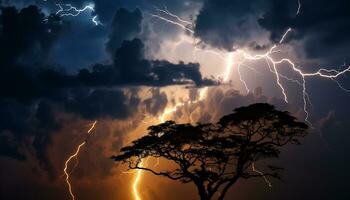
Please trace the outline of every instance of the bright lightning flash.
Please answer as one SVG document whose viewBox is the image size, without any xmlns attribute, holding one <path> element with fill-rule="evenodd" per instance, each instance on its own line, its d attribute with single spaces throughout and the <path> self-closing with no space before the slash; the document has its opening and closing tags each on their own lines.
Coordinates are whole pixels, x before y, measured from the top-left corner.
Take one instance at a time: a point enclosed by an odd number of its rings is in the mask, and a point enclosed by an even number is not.
<svg viewBox="0 0 350 200">
<path fill-rule="evenodd" d="M 315 72 L 309 73 L 304 72 L 299 68 L 296 65 L 292 60 L 288 58 L 276 59 L 272 56 L 278 52 L 282 52 L 278 48 L 280 47 L 291 32 L 293 31 L 292 28 L 288 28 L 281 38 L 279 42 L 271 47 L 267 52 L 263 54 L 253 55 L 248 53 L 242 49 L 238 49 L 237 53 L 241 54 L 243 58 L 241 61 L 237 62 L 237 67 L 238 75 L 240 80 L 244 86 L 247 93 L 249 93 L 249 89 L 245 80 L 242 75 L 242 69 L 246 61 L 255 61 L 262 60 L 266 61 L 268 67 L 271 72 L 275 75 L 276 79 L 276 83 L 280 89 L 286 103 L 288 103 L 288 97 L 286 89 L 282 83 L 280 78 L 299 84 L 302 88 L 303 110 L 305 114 L 305 121 L 309 123 L 312 126 L 311 122 L 309 120 L 309 113 L 307 104 L 310 103 L 311 104 L 307 90 L 306 83 L 306 77 L 316 77 L 328 79 L 333 81 L 344 91 L 349 92 L 349 89 L 344 88 L 336 79 L 340 76 L 350 71 L 350 65 L 346 68 L 342 70 L 328 69 L 322 68 Z M 188 25 L 192 25 L 188 21 L 184 20 L 172 13 L 170 13 L 165 7 L 165 10 L 159 9 L 157 7 L 158 14 L 153 14 L 152 16 L 167 22 L 175 25 L 183 29 L 192 33 L 194 32 L 192 28 Z M 284 63 L 288 64 L 293 71 L 301 77 L 302 81 L 299 81 L 282 74 L 278 71 L 279 65 Z M 228 54 L 226 70 L 223 77 L 225 82 L 229 81 L 230 73 L 232 71 L 233 61 L 233 52 Z M 295 16 L 299 15 L 301 9 L 301 5 L 300 0 L 298 2 L 298 8 Z M 171 113 L 176 111 L 177 105 L 175 107 L 165 111 Z M 162 13 L 163 15 L 159 14 Z"/>
<path fill-rule="evenodd" d="M 180 108 L 186 105 L 186 104 L 185 102 L 181 102 L 169 108 L 166 108 L 163 112 L 158 118 L 159 122 L 163 123 L 164 122 L 166 121 L 166 117 L 174 113 Z M 135 200 L 142 200 L 139 194 L 138 189 L 138 185 L 143 175 L 142 170 L 137 170 L 135 178 L 133 182 L 132 188 L 133 190 L 133 195 Z M 208 87 L 207 87 L 200 89 L 199 94 L 197 99 L 193 101 L 189 101 L 187 104 L 193 104 L 197 103 L 204 100 L 208 91 Z M 159 159 L 157 159 L 157 162 L 154 167 L 158 165 L 159 165 Z M 140 167 L 143 167 L 143 161 L 140 162 Z"/>
<path fill-rule="evenodd" d="M 239 63 L 238 61 L 237 69 L 240 81 L 243 83 L 248 94 L 249 92 L 249 88 L 241 73 L 241 68 L 247 60 L 252 61 L 265 60 L 269 69 L 276 77 L 276 83 L 280 88 L 286 103 L 288 103 L 288 98 L 286 90 L 280 80 L 282 78 L 298 84 L 302 87 L 303 95 L 303 109 L 305 113 L 305 121 L 312 125 L 309 121 L 309 113 L 307 107 L 307 103 L 311 103 L 309 99 L 309 94 L 307 93 L 306 82 L 306 77 L 316 77 L 325 78 L 336 82 L 339 87 L 346 92 L 350 92 L 350 90 L 344 88 L 336 79 L 340 76 L 350 71 L 350 66 L 349 66 L 343 70 L 328 69 L 322 68 L 315 72 L 311 73 L 306 73 L 296 66 L 296 65 L 290 58 L 284 58 L 277 60 L 273 58 L 273 54 L 279 52 L 278 47 L 283 44 L 288 35 L 293 30 L 289 27 L 284 34 L 283 34 L 279 43 L 274 45 L 264 54 L 252 55 L 241 49 L 237 50 L 238 53 L 242 54 L 243 58 Z M 151 16 L 177 26 L 193 34 L 194 32 L 193 27 L 191 22 L 182 19 L 178 16 L 168 11 L 168 8 L 162 9 L 156 8 L 158 14 L 152 14 Z M 287 63 L 295 73 L 299 74 L 302 80 L 302 82 L 282 74 L 278 70 L 278 64 Z M 233 52 L 230 52 L 226 60 L 226 69 L 223 76 L 225 82 L 229 81 L 230 74 L 234 65 L 233 58 Z M 158 119 L 160 122 L 164 122 L 167 115 L 173 114 L 173 113 L 186 104 L 184 102 L 180 102 L 172 107 L 165 109 Z M 133 191 L 135 200 L 141 200 L 137 188 L 138 184 L 142 177 L 142 171 L 138 169 L 133 185 Z M 198 99 L 189 103 L 195 103 L 204 99 L 208 91 L 208 87 L 201 89 L 200 94 Z M 255 168 L 255 164 L 253 161 L 252 166 L 252 170 L 255 172 L 263 175 L 263 173 Z M 299 15 L 301 8 L 300 0 L 298 0 L 298 8 L 295 16 Z M 263 178 L 270 188 L 271 187 L 271 183 L 264 175 Z M 222 58 L 220 53 L 220 58 Z"/>
<path fill-rule="evenodd" d="M 133 183 L 133 192 L 135 199 L 136 200 L 142 200 L 139 194 L 138 189 L 137 187 L 139 183 L 142 176 L 142 170 L 137 170 L 135 179 Z M 143 167 L 143 161 L 140 162 L 140 167 Z"/>
<path fill-rule="evenodd" d="M 70 177 L 69 172 L 67 172 L 68 168 L 68 166 L 71 160 L 78 157 L 81 149 L 87 142 L 87 140 L 85 140 L 77 146 L 76 151 L 71 155 L 69 157 L 65 162 L 64 173 L 66 177 L 66 183 L 68 187 L 70 195 L 72 199 L 73 200 L 75 200 L 75 196 L 72 190 L 72 186 L 69 179 Z M 90 135 L 92 130 L 94 129 L 97 122 L 98 121 L 94 121 L 90 128 L 89 129 L 87 133 Z"/>
<path fill-rule="evenodd" d="M 61 17 L 67 17 L 65 16 L 75 17 L 81 14 L 82 12 L 89 11 L 92 13 L 96 12 L 95 11 L 95 7 L 93 3 L 91 3 L 87 5 L 80 9 L 71 5 L 72 4 L 56 4 L 59 8 L 59 10 L 55 14 Z M 98 20 L 98 15 L 94 15 L 92 19 L 91 20 L 96 26 L 101 25 L 103 24 Z"/>
<path fill-rule="evenodd" d="M 164 11 L 163 9 L 156 8 L 157 12 L 156 14 L 152 14 L 151 16 L 159 19 L 171 24 L 178 26 L 183 29 L 191 33 L 192 34 L 194 33 L 193 29 L 190 27 L 192 27 L 192 23 L 188 21 L 184 20 L 178 16 L 168 11 L 169 10 L 165 7 Z"/>
<path fill-rule="evenodd" d="M 247 86 L 246 82 L 242 77 L 240 70 L 243 64 L 248 60 L 252 61 L 261 60 L 265 60 L 270 70 L 276 77 L 276 81 L 278 86 L 279 86 L 284 97 L 285 102 L 288 103 L 288 97 L 285 89 L 280 80 L 281 77 L 287 80 L 295 82 L 302 86 L 303 98 L 303 107 L 305 114 L 305 121 L 312 125 L 309 120 L 309 113 L 307 107 L 307 103 L 309 98 L 309 94 L 307 93 L 306 82 L 306 77 L 316 77 L 328 79 L 336 82 L 341 89 L 345 91 L 349 91 L 341 86 L 339 82 L 335 79 L 342 75 L 350 71 L 350 66 L 342 70 L 328 69 L 322 68 L 315 72 L 310 73 L 306 73 L 296 66 L 296 65 L 291 59 L 287 58 L 283 58 L 277 60 L 273 58 L 273 54 L 277 52 L 278 45 L 274 45 L 271 49 L 264 54 L 254 55 L 247 53 L 243 50 L 238 50 L 238 52 L 242 54 L 243 58 L 238 64 L 238 73 L 241 81 L 244 85 L 246 89 L 247 93 L 249 93 L 249 90 Z M 301 83 L 297 80 L 288 77 L 278 72 L 278 65 L 283 63 L 288 64 L 293 71 L 301 77 L 302 81 Z M 282 44 L 284 40 L 292 30 L 289 28 L 285 33 L 279 43 Z"/>
</svg>

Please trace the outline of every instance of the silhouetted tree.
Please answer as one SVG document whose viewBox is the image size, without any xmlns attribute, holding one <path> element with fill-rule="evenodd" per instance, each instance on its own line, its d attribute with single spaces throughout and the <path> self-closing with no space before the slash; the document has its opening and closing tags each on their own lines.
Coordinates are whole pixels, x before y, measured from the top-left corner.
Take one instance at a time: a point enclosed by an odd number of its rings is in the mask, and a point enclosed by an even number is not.
<svg viewBox="0 0 350 200">
<path fill-rule="evenodd" d="M 211 200 L 217 192 L 218 194 L 218 199 L 223 200 L 230 187 L 234 185 L 240 178 L 248 179 L 254 177 L 271 177 L 280 179 L 279 172 L 281 168 L 274 166 L 268 165 L 264 167 L 264 172 L 257 171 L 254 167 L 255 163 L 264 159 L 275 158 L 279 157 L 281 147 L 289 143 L 295 144 L 299 144 L 298 138 L 305 136 L 307 128 L 306 124 L 298 121 L 287 112 L 278 111 L 272 105 L 259 103 L 248 106 L 235 109 L 233 113 L 222 117 L 217 124 L 199 124 L 195 125 L 187 124 L 177 124 L 171 120 L 148 128 L 148 135 L 132 142 L 132 145 L 123 147 L 120 154 L 111 158 L 116 161 L 127 163 L 129 169 L 136 169 L 148 171 L 156 175 L 163 176 L 173 180 L 178 180 L 184 183 L 188 183 L 193 182 L 196 186 L 201 200 Z M 142 160 L 149 157 L 165 159 L 172 162 L 175 168 L 160 171 L 141 165 Z"/>
</svg>

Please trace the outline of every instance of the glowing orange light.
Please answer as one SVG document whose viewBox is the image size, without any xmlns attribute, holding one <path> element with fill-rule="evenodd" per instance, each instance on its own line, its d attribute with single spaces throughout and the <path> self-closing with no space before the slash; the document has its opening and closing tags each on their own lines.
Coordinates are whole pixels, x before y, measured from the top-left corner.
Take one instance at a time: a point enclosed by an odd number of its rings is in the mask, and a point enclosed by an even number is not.
<svg viewBox="0 0 350 200">
<path fill-rule="evenodd" d="M 238 49 L 237 52 L 241 54 L 244 58 L 239 62 L 237 62 L 237 69 L 239 78 L 248 93 L 250 92 L 246 82 L 243 78 L 241 72 L 241 68 L 247 60 L 253 61 L 260 60 L 265 60 L 270 70 L 276 77 L 276 82 L 280 89 L 286 103 L 288 103 L 288 97 L 285 89 L 281 82 L 281 78 L 297 83 L 302 86 L 303 96 L 303 109 L 305 113 L 305 121 L 312 125 L 309 121 L 309 113 L 307 107 L 307 102 L 310 102 L 309 95 L 306 90 L 306 77 L 318 77 L 330 79 L 336 83 L 343 90 L 350 93 L 350 90 L 345 89 L 335 78 L 336 78 L 350 71 L 350 66 L 343 70 L 339 71 L 340 70 L 322 68 L 315 72 L 311 73 L 306 73 L 299 69 L 293 61 L 287 58 L 283 58 L 279 60 L 275 60 L 272 55 L 277 52 L 281 52 L 276 48 L 282 44 L 292 29 L 288 28 L 281 38 L 278 44 L 274 45 L 264 54 L 252 55 L 246 52 L 242 49 Z M 154 14 L 151 16 L 177 26 L 193 34 L 194 30 L 190 28 L 191 23 L 182 19 L 178 16 L 169 12 L 167 9 L 163 10 L 157 8 L 158 14 Z M 302 82 L 288 77 L 278 72 L 278 64 L 286 63 L 290 65 L 293 71 L 300 75 Z M 185 105 L 183 101 L 169 108 L 166 108 L 162 114 L 158 118 L 160 122 L 164 122 L 167 116 L 174 113 L 181 107 Z M 234 64 L 233 59 L 233 52 L 228 54 L 226 61 L 226 69 L 223 76 L 225 82 L 229 81 L 229 77 Z M 137 169 L 137 173 L 133 183 L 133 191 L 135 200 L 142 200 L 137 189 L 138 184 L 142 177 L 142 171 Z M 207 87 L 201 90 L 198 99 L 189 103 L 195 103 L 204 100 L 208 91 Z M 300 0 L 298 0 L 298 8 L 296 12 L 296 16 L 299 15 L 301 8 Z M 257 173 L 264 174 L 255 168 L 254 161 L 252 164 L 252 170 Z M 264 180 L 270 187 L 272 186 L 268 179 L 263 175 Z M 221 54 L 212 51 L 208 51 L 220 56 L 222 60 L 223 58 Z M 197 50 L 195 47 L 194 56 Z M 159 14 L 163 12 L 163 16 Z"/>
</svg>

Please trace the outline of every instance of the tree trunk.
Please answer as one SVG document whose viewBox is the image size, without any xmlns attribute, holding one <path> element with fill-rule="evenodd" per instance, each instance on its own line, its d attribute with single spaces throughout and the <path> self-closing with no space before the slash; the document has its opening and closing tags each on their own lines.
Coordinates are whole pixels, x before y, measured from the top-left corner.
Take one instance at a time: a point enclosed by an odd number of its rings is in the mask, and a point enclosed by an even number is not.
<svg viewBox="0 0 350 200">
<path fill-rule="evenodd" d="M 206 191 L 204 187 L 205 186 L 200 185 L 196 185 L 197 187 L 198 193 L 200 197 L 200 200 L 211 200 L 212 197 L 209 196 Z"/>
<path fill-rule="evenodd" d="M 239 178 L 239 176 L 238 176 L 234 178 L 233 177 L 232 181 L 227 184 L 222 191 L 218 199 L 219 200 L 224 200 L 225 195 L 226 197 L 227 192 L 229 189 L 230 188 L 236 183 Z"/>
<path fill-rule="evenodd" d="M 210 200 L 207 196 L 206 194 L 200 193 L 199 192 L 200 198 L 200 200 Z"/>
</svg>

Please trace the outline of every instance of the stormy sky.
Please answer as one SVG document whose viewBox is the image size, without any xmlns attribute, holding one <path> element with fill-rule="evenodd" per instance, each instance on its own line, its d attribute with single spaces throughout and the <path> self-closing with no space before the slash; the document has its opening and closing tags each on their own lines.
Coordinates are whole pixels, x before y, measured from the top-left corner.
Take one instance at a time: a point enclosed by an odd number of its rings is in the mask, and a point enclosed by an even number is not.
<svg viewBox="0 0 350 200">
<path fill-rule="evenodd" d="M 306 120 L 313 127 L 300 146 L 288 146 L 284 148 L 279 163 L 286 169 L 283 173 L 284 182 L 272 181 L 273 187 L 269 188 L 262 179 L 241 182 L 229 193 L 228 198 L 249 199 L 349 199 L 348 183 L 350 176 L 347 171 L 350 163 L 349 131 L 350 71 L 335 78 L 316 76 L 302 77 L 285 62 L 277 66 L 280 74 L 294 80 L 280 79 L 288 98 L 286 102 L 271 67 L 264 59 L 246 61 L 239 67 L 243 51 L 253 55 L 262 55 L 278 44 L 278 50 L 272 55 L 275 60 L 287 58 L 293 61 L 297 69 L 305 73 L 313 73 L 324 67 L 327 74 L 348 69 L 350 61 L 350 1 L 346 0 L 298 0 L 89 0 L 0 0 L 0 148 L 1 176 L 0 199 L 50 199 L 55 200 L 70 199 L 63 171 L 65 161 L 82 141 L 88 141 L 78 158 L 71 165 L 70 170 L 73 189 L 77 199 L 134 199 L 132 192 L 134 174 L 123 174 L 123 168 L 108 158 L 114 154 L 124 145 L 146 133 L 146 128 L 165 119 L 181 122 L 214 122 L 237 107 L 259 102 L 268 102 L 280 109 L 289 111 L 301 120 Z M 194 187 L 145 174 L 138 187 L 143 200 L 172 199 L 197 199 Z M 87 136 L 87 130 L 96 119 L 98 121 L 92 135 Z M 288 29 L 292 30 L 280 41 Z M 72 6 L 78 9 L 89 8 L 78 12 Z M 303 80 L 307 95 L 303 92 Z"/>
</svg>

